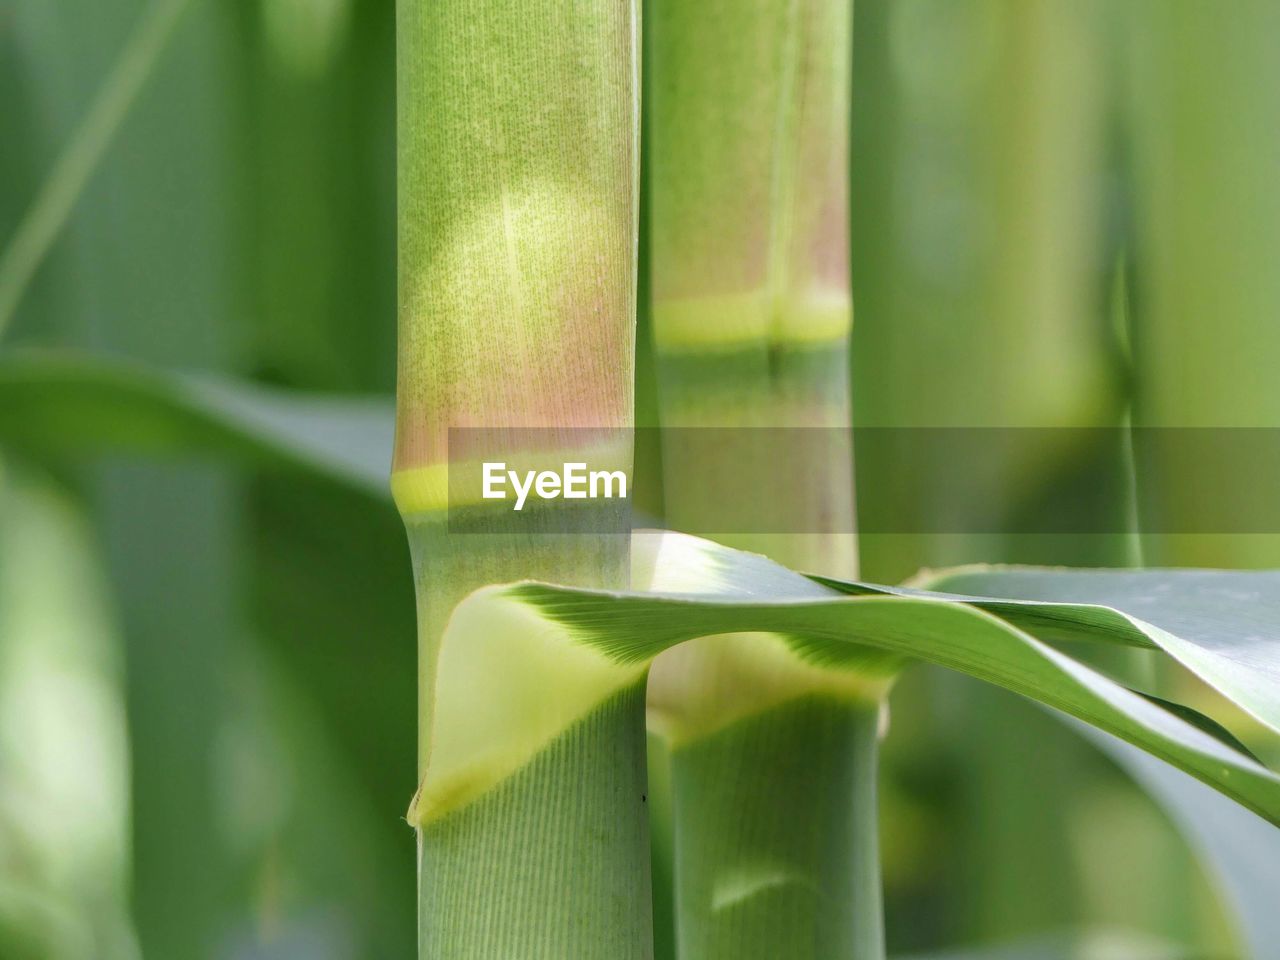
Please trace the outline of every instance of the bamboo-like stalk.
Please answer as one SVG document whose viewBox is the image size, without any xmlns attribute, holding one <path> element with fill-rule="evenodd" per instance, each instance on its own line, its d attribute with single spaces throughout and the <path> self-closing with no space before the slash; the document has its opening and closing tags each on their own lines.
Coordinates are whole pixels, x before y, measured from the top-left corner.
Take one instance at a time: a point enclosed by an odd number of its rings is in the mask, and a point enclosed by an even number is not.
<svg viewBox="0 0 1280 960">
<path fill-rule="evenodd" d="M 854 405 L 859 425 L 909 435 L 917 428 L 952 428 L 980 439 L 978 428 L 1007 428 L 1019 457 L 1001 466 L 977 448 L 969 461 L 911 475 L 864 454 L 856 476 L 865 503 L 890 500 L 919 521 L 919 532 L 863 534 L 860 543 L 864 577 L 892 583 L 928 566 L 983 562 L 1113 565 L 1127 562 L 1122 503 L 1081 503 L 1083 491 L 1118 487 L 1123 468 L 1117 444 L 1109 461 L 1085 462 L 1071 428 L 1119 429 L 1122 407 L 1101 293 L 1109 267 L 1104 217 L 1107 6 L 1090 0 L 1000 0 L 987 4 L 940 2 L 913 7 L 888 0 L 858 0 L 855 67 L 854 280 L 859 312 L 854 334 Z M 958 705 L 949 718 L 988 749 L 964 751 L 965 776 L 951 834 L 961 855 L 948 893 L 965 907 L 954 914 L 956 939 L 1002 941 L 1080 920 L 1080 882 L 1064 823 L 1094 762 L 1073 733 L 1032 715 L 1010 724 L 1012 705 L 939 675 L 899 709 L 931 711 L 940 697 Z M 1019 516 L 1064 516 L 1064 502 L 1093 529 L 1116 532 L 1069 535 L 984 533 L 947 528 L 987 516 L 1016 530 Z M 955 479 L 969 470 L 996 485 L 990 497 L 960 498 Z M 1013 770 L 1008 759 L 1026 739 L 1025 722 L 1049 746 Z"/>
<path fill-rule="evenodd" d="M 860 424 L 908 431 L 913 427 L 1010 427 L 1042 440 L 1001 481 L 1010 495 L 996 500 L 1011 520 L 1016 509 L 1050 515 L 1064 505 L 1052 492 L 1066 493 L 1074 515 L 1111 535 L 877 534 L 861 538 L 864 576 L 887 583 L 927 566 L 980 562 L 1121 565 L 1130 562 L 1122 503 L 1082 499 L 1090 490 L 1111 488 L 1126 468 L 1115 448 L 1111 460 L 1084 464 L 1067 427 L 1119 429 L 1123 408 L 1101 292 L 1120 239 L 1108 233 L 1107 119 L 1117 93 L 1111 56 L 1125 21 L 1146 4 L 1112 5 L 1085 0 L 1002 0 L 990 5 L 934 3 L 932 18 L 890 0 L 859 0 L 855 86 L 856 125 L 854 269 L 860 319 L 854 333 L 854 402 Z M 966 752 L 965 788 L 953 835 L 963 856 L 950 895 L 964 905 L 954 937 L 978 940 L 1011 939 L 1079 922 L 1088 915 L 1089 867 L 1071 856 L 1073 843 L 1102 843 L 1091 824 L 1072 834 L 1058 828 L 1079 801 L 1080 785 L 1097 783 L 1096 760 L 1072 732 L 1031 715 L 1011 723 L 1011 706 L 977 690 L 946 689 L 962 707 L 951 716 L 988 749 Z M 1186 855 L 1184 842 L 1164 824 L 1156 824 L 1149 844 L 1135 838 L 1124 854 L 1161 879 L 1160 889 L 1128 887 L 1116 891 L 1129 915 L 1172 934 L 1189 921 L 1187 885 L 1166 864 Z M 865 456 L 859 460 L 858 485 L 869 500 L 896 495 L 923 516 L 933 503 L 948 503 L 955 517 L 991 509 L 991 502 L 960 503 L 939 475 L 912 476 Z M 1027 722 L 1044 749 L 1014 770 L 1007 761 L 1028 738 Z M 938 690 L 932 686 L 917 706 L 927 711 Z M 1123 670 L 1122 656 L 1110 655 L 1110 669 Z M 1152 89 L 1142 102 L 1160 101 Z"/>
<path fill-rule="evenodd" d="M 957 502 L 954 479 L 928 474 L 909 476 L 874 458 L 860 458 L 857 475 L 869 502 L 895 494 L 930 532 L 865 534 L 860 538 L 865 576 L 886 583 L 910 576 L 922 566 L 991 562 L 1124 564 L 1124 538 L 1106 534 L 1017 535 L 949 530 L 946 525 L 985 513 L 1014 529 L 1020 514 L 1058 510 L 1054 489 L 1068 486 L 1073 510 L 1089 509 L 1091 523 L 1125 529 L 1122 505 L 1080 505 L 1080 489 L 1102 488 L 1123 469 L 1118 444 L 1108 462 L 1086 463 L 1074 428 L 1118 428 L 1123 414 L 1117 360 L 1108 341 L 1105 292 L 1110 263 L 1105 234 L 1104 30 L 1094 0 L 999 0 L 989 6 L 941 3 L 934 18 L 886 0 L 868 0 L 859 7 L 861 37 L 877 29 L 857 67 L 870 82 L 860 87 L 856 107 L 862 149 L 854 159 L 855 197 L 854 273 L 860 317 L 853 336 L 854 404 L 859 426 L 908 433 L 916 428 L 1008 428 L 1016 457 L 1001 465 L 975 451 L 974 472 L 988 471 L 994 503 Z M 963 477 L 966 463 L 947 465 Z"/>
<path fill-rule="evenodd" d="M 883 956 L 877 804 L 878 706 L 873 700 L 853 709 L 845 698 L 795 698 L 778 707 L 755 714 L 717 733 L 695 739 L 677 751 L 679 955 L 707 960 L 766 957 L 827 958 L 837 960 Z"/>
<path fill-rule="evenodd" d="M 635 289 L 637 104 L 635 9 L 629 1 L 398 0 L 400 317 L 397 443 L 393 487 L 414 555 L 420 619 L 420 789 L 409 817 L 420 830 L 420 956 L 439 960 L 474 958 L 645 960 L 651 953 L 643 698 L 635 684 L 592 700 L 590 678 L 577 677 L 574 664 L 541 664 L 516 679 L 521 702 L 514 710 L 485 673 L 511 665 L 468 661 L 465 650 L 438 671 L 444 626 L 458 600 L 484 583 L 530 577 L 605 586 L 626 585 L 627 547 L 614 506 L 593 507 L 576 536 L 556 535 L 544 523 L 553 509 L 514 514 L 509 503 L 449 505 L 447 474 L 475 452 L 449 448 L 451 428 L 531 428 L 508 453 L 551 457 L 606 443 L 614 466 L 629 461 L 629 440 L 613 432 L 631 424 Z M 566 683 L 591 704 L 549 741 L 490 763 L 472 763 L 462 742 L 470 732 L 496 748 L 519 741 L 520 725 L 558 717 Z M 466 715 L 437 715 L 446 696 L 465 697 Z"/>
<path fill-rule="evenodd" d="M 1270 3 L 1247 0 L 1232 4 L 1230 13 L 1185 0 L 1127 5 L 1120 20 L 1130 83 L 1125 113 L 1134 213 L 1132 244 L 1132 333 L 1136 389 L 1134 398 L 1135 450 L 1144 560 L 1154 566 L 1273 567 L 1280 565 L 1280 535 L 1260 518 L 1273 516 L 1278 475 L 1274 453 L 1274 431 L 1279 428 L 1280 310 L 1280 189 L 1276 181 L 1280 134 L 1273 117 L 1280 104 L 1280 65 L 1273 39 L 1280 28 L 1280 10 Z M 1258 529 L 1213 530 L 1216 508 L 1226 503 L 1240 522 L 1260 517 Z M 1162 895 L 1171 887 L 1184 905 L 1195 900 L 1196 888 L 1166 867 Z M 1181 910 L 1181 923 L 1205 939 L 1205 911 Z M 1175 692 L 1187 679 L 1165 666 L 1159 680 Z"/>
<path fill-rule="evenodd" d="M 1272 431 L 1279 427 L 1280 311 L 1280 190 L 1275 179 L 1280 156 L 1280 129 L 1273 119 L 1280 104 L 1280 61 L 1272 41 L 1280 27 L 1280 9 L 1264 0 L 1239 0 L 1229 13 L 1190 0 L 1135 4 L 1129 16 L 1132 94 L 1129 112 L 1135 197 L 1134 280 L 1135 425 L 1171 433 L 1138 435 L 1137 445 L 1147 561 L 1153 564 L 1270 568 L 1280 562 L 1280 537 L 1275 529 L 1211 529 L 1214 505 L 1235 504 L 1239 520 L 1248 520 L 1250 504 L 1259 516 L 1274 516 L 1276 474 Z M 1262 428 L 1251 436 L 1239 428 Z"/>
<path fill-rule="evenodd" d="M 824 0 L 763 0 L 753 3 L 657 1 L 651 19 L 651 297 L 662 423 L 666 514 L 669 526 L 712 533 L 726 543 L 764 552 L 787 564 L 847 577 L 855 574 L 847 348 L 851 314 L 848 272 L 847 160 L 851 29 L 849 4 Z M 801 663 L 768 636 L 745 635 L 694 642 L 659 658 L 650 683 L 651 722 L 670 739 L 674 797 L 678 955 L 696 960 L 785 956 L 794 960 L 863 960 L 884 954 L 875 819 L 875 720 L 886 685 L 880 678 L 835 676 Z M 767 503 L 783 522 L 777 532 L 743 533 L 752 514 Z M 792 443 L 788 428 L 805 428 L 811 439 Z M 727 520 L 724 530 L 704 526 L 712 513 Z"/>
</svg>

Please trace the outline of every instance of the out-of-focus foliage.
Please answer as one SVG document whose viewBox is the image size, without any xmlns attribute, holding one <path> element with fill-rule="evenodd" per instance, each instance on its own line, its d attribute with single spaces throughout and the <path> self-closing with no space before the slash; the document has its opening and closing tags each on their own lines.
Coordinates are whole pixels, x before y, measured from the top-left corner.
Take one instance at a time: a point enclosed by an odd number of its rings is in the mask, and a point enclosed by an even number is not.
<svg viewBox="0 0 1280 960">
<path fill-rule="evenodd" d="M 123 894 L 129 859 L 127 830 L 128 758 L 118 632 L 113 621 L 99 560 L 81 507 L 53 481 L 6 458 L 0 465 L 0 701 L 0 864 L 0 944 L 6 957 L 57 960 L 82 957 L 129 958 L 133 945 Z"/>
<path fill-rule="evenodd" d="M 362 487 L 297 470 L 242 470 L 254 457 L 186 459 L 225 427 L 189 413 L 139 426 L 136 407 L 53 376 L 38 397 L 13 390 L 18 347 L 63 348 L 75 371 L 103 371 L 138 397 L 232 379 L 307 394 L 389 397 L 394 378 L 394 4 L 389 0 L 187 0 L 31 0 L 0 1 L 0 250 L 7 246 L 146 20 L 171 7 L 181 14 L 112 127 L 0 336 L 0 424 L 17 425 L 0 464 L 0 957 L 335 958 L 410 956 L 413 945 L 412 835 L 400 818 L 414 787 L 414 632 L 409 564 L 398 520 L 366 470 Z M 1119 425 L 1135 396 L 1142 422 L 1274 425 L 1276 242 L 1274 9 L 1264 0 L 1240 0 L 1228 18 L 1196 0 L 856 0 L 852 187 L 855 415 L 861 425 Z M 922 672 L 896 690 L 882 792 L 888 932 L 897 952 L 932 950 L 960 942 L 1031 942 L 1013 956 L 1133 956 L 1134 943 L 1170 944 L 1168 956 L 1228 956 L 1258 928 L 1236 923 L 1239 832 L 1192 837 L 1207 874 L 1172 828 L 1186 817 L 1163 774 L 1134 768 L 1173 822 L 1093 749 L 1013 697 Z M 976 560 L 1121 565 L 1137 556 L 1130 536 L 1055 538 L 865 538 L 864 576 L 892 581 L 924 565 Z M 1062 509 L 1129 510 L 1090 499 L 1098 477 L 1125 468 L 1124 452 L 1088 464 L 1048 447 L 1012 477 L 1011 516 Z M 112 433 L 184 450 L 181 462 L 118 460 L 88 466 L 72 455 Z M 1186 682 L 1122 657 L 1099 667 L 1162 692 Z M 1212 563 L 1272 566 L 1262 543 L 1213 544 Z M 653 411 L 651 367 L 640 337 L 641 410 Z M 903 483 L 860 462 L 860 484 Z M 1152 556 L 1205 556 L 1149 539 Z M 378 442 L 362 447 L 345 466 L 374 463 Z M 1132 936 L 1062 934 L 1102 927 L 1138 931 Z M 640 451 L 639 470 L 655 475 L 656 450 Z M 909 493 L 928 502 L 928 478 L 913 478 Z"/>
<path fill-rule="evenodd" d="M 82 356 L 19 351 L 0 356 L 0 433 L 8 444 L 44 456 L 84 459 L 124 453 L 172 458 L 184 456 L 326 476 L 376 498 L 388 497 L 387 458 L 394 428 L 392 404 L 381 398 L 345 398 L 258 386 L 214 376 L 173 374 L 163 370 Z"/>
<path fill-rule="evenodd" d="M 1158 800 L 1195 846 L 1227 894 L 1229 912 L 1238 925 L 1239 939 L 1254 956 L 1265 957 L 1280 934 L 1280 921 L 1274 909 L 1274 891 L 1280 887 L 1280 833 L 1247 811 L 1217 796 L 1184 774 L 1108 736 L 1093 731 L 1089 737 Z"/>
<path fill-rule="evenodd" d="M 115 760 L 118 814 L 95 827 L 118 838 L 117 860 L 105 864 L 81 836 L 97 801 L 68 789 L 44 807 L 67 812 L 61 831 L 20 835 L 51 845 L 39 855 L 71 864 L 78 884 L 103 888 L 96 914 L 81 910 L 76 889 L 5 867 L 5 887 L 35 906 L 7 910 L 0 956 L 55 929 L 43 916 L 93 920 L 93 945 L 69 941 L 67 957 L 134 956 L 176 957 L 395 956 L 412 952 L 412 835 L 399 818 L 414 787 L 413 608 L 404 538 L 377 474 L 390 464 L 386 411 L 394 369 L 393 4 L 371 0 L 117 0 L 100 3 L 17 0 L 0 8 L 1 251 L 76 138 L 106 80 L 123 69 L 143 75 L 47 254 L 22 293 L 2 347 L 9 375 L 21 366 L 13 347 L 62 347 L 121 355 L 121 362 L 62 355 L 79 386 L 32 383 L 33 368 L 6 380 L 5 412 L 14 451 L 46 461 L 63 479 L 81 521 L 111 598 L 83 634 L 124 670 L 110 674 L 121 751 L 127 717 L 129 757 Z M 280 460 L 272 445 L 316 414 L 332 428 L 340 482 L 307 478 L 316 451 L 294 450 L 294 467 L 259 476 L 215 467 L 210 455 Z M 223 381 L 248 375 L 270 387 L 331 394 L 324 410 L 305 411 L 289 396 L 274 410 Z M 73 453 L 121 448 L 174 453 L 199 461 L 188 465 L 103 462 L 88 471 Z M 30 647 L 70 609 L 54 602 L 48 622 L 5 620 L 4 649 Z M 128 62 L 148 24 L 174 10 L 181 14 L 151 62 Z M 45 570 L 46 590 L 76 593 L 75 565 Z M 10 738 L 29 765 L 46 753 L 45 744 L 13 731 Z M 82 749 L 114 728 L 96 722 L 73 741 Z M 5 802 L 35 789 L 5 775 Z M 6 549 L 20 532 L 9 510 L 0 531 Z"/>
</svg>

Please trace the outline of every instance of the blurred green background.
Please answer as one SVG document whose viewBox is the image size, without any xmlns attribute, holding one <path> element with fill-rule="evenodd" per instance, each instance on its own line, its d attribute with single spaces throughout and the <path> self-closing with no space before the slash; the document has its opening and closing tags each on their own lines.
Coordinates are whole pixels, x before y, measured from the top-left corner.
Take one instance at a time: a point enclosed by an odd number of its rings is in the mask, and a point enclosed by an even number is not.
<svg viewBox="0 0 1280 960">
<path fill-rule="evenodd" d="M 229 382 L 358 399 L 375 415 L 395 388 L 394 0 L 0 0 L 0 606 L 0 958 L 377 958 L 413 956 L 413 835 L 402 818 L 414 785 L 414 609 L 408 557 L 398 519 L 384 489 L 341 470 L 245 469 L 246 456 L 199 416 L 147 418 L 148 396 Z M 1280 425 L 1280 270 L 1280 102 L 1280 11 L 1263 0 L 1234 0 L 1228 16 L 1194 0 L 856 0 L 852 186 L 855 419 L 866 426 Z M 892 954 L 1109 929 L 1135 932 L 1209 958 L 1237 955 L 1233 914 L 1165 813 L 1094 747 L 1037 707 L 957 677 L 921 669 L 895 693 L 882 793 L 887 917 Z M 1136 537 L 1127 532 L 1133 505 L 1090 501 L 1100 477 L 1129 475 L 1125 449 L 1092 461 L 1048 443 L 1018 469 L 1012 515 L 1078 506 L 1115 515 L 1114 536 L 865 536 L 863 576 L 888 583 L 926 566 L 985 560 L 1104 565 L 1145 562 L 1280 565 L 1274 537 Z M 637 419 L 656 418 L 642 296 Z M 860 486 L 907 490 L 904 480 L 859 462 Z M 908 493 L 927 510 L 930 478 L 913 478 Z M 655 445 L 643 446 L 638 470 L 656 476 Z"/>
</svg>

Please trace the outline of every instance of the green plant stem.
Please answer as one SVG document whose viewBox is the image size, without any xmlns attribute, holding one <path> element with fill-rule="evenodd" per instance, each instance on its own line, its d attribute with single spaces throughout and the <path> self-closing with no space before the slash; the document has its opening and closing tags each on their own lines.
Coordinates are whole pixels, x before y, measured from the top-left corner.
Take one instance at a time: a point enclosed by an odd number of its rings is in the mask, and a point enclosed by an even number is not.
<svg viewBox="0 0 1280 960">
<path fill-rule="evenodd" d="M 436 817 L 415 808 L 410 817 L 419 821 L 419 956 L 433 960 L 554 960 L 569 957 L 585 960 L 648 960 L 653 956 L 645 761 L 646 751 L 643 683 L 608 698 L 508 776 Z M 532 578 L 619 588 L 627 583 L 626 536 L 532 534 L 508 512 L 500 516 L 486 512 L 468 522 L 456 519 L 448 530 L 439 518 L 407 521 L 419 601 L 421 719 L 419 764 L 430 787 L 432 747 L 455 733 L 456 717 L 437 719 L 438 687 L 469 680 L 437 668 L 443 635 L 455 605 L 471 591 L 489 583 Z M 565 676 L 526 676 L 521 709 L 533 714 L 555 709 Z M 477 688 L 470 722 L 483 726 L 497 707 Z M 602 516 L 597 527 L 608 528 L 612 520 Z"/>
<path fill-rule="evenodd" d="M 644 694 L 642 684 L 609 701 L 569 730 L 523 770 L 477 802 L 424 828 L 420 834 L 419 952 L 421 957 L 478 960 L 501 958 L 569 958 L 587 960 L 648 957 L 652 954 L 652 932 L 649 914 L 648 833 L 645 806 Z"/>
<path fill-rule="evenodd" d="M 652 957 L 645 777 L 643 669 L 618 666 L 569 644 L 553 648 L 528 620 L 493 618 L 464 627 L 455 619 L 461 599 L 486 584 L 532 578 L 618 589 L 628 584 L 628 539 L 611 507 L 586 506 L 572 536 L 539 525 L 557 511 L 544 505 L 516 514 L 510 504 L 450 503 L 449 477 L 475 454 L 453 428 L 533 429 L 520 440 L 503 435 L 481 460 L 511 459 L 526 453 L 582 461 L 607 432 L 620 469 L 629 469 L 630 444 L 609 432 L 632 425 L 638 108 L 636 8 L 632 0 L 397 0 L 399 314 L 396 454 L 392 485 L 413 552 L 419 615 L 419 787 L 409 818 L 420 831 L 420 956 L 432 960 L 646 960 Z"/>
<path fill-rule="evenodd" d="M 878 846 L 876 776 L 879 706 L 822 698 L 801 698 L 737 723 L 673 752 L 677 820 L 678 896 L 681 906 L 678 929 L 679 956 L 704 960 L 735 960 L 746 957 L 785 957 L 789 960 L 874 960 L 884 953 Z"/>
<path fill-rule="evenodd" d="M 852 312 L 849 287 L 847 202 L 850 6 L 833 0 L 780 0 L 751 4 L 658 0 L 653 17 L 652 170 L 652 306 L 661 413 L 664 435 L 663 463 L 666 522 L 807 570 L 856 576 L 847 347 Z M 778 647 L 776 637 L 740 635 L 671 651 L 655 663 L 650 695 L 651 715 L 673 745 L 677 951 L 684 960 L 771 958 L 879 960 L 883 951 L 874 794 L 876 710 L 861 697 L 880 695 L 885 685 L 829 676 Z M 764 510 L 774 513 L 769 523 L 752 526 Z"/>
</svg>

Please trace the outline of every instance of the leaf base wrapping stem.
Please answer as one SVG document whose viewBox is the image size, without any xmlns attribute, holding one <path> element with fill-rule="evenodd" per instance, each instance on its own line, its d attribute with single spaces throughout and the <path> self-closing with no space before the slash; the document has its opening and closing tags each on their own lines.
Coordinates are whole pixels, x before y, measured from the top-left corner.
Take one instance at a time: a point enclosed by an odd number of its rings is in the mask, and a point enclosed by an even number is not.
<svg viewBox="0 0 1280 960">
<path fill-rule="evenodd" d="M 612 698 L 564 734 L 518 773 L 478 800 L 425 827 L 419 833 L 419 956 L 425 960 L 644 960 L 652 958 L 648 831 L 647 826 L 643 687 L 638 685 Z"/>
</svg>

